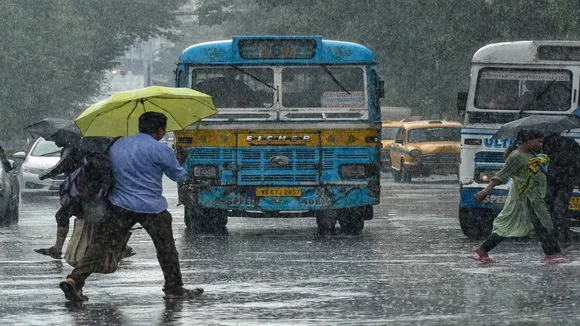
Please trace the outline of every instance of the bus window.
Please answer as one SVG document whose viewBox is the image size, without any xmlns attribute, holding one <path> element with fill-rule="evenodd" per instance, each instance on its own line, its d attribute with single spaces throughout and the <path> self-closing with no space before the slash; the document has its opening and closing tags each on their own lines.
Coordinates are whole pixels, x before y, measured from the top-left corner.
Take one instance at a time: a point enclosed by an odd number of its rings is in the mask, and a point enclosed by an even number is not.
<svg viewBox="0 0 580 326">
<path fill-rule="evenodd" d="M 294 108 L 298 107 L 327 108 L 361 108 L 365 106 L 364 78 L 362 69 L 357 67 L 318 67 L 284 68 L 282 72 L 282 103 L 284 107 Z"/>
<path fill-rule="evenodd" d="M 268 108 L 273 106 L 274 102 L 274 90 L 267 86 L 273 84 L 274 77 L 273 70 L 269 68 L 245 68 L 242 70 L 237 70 L 233 68 L 194 68 L 191 72 L 193 89 L 197 90 L 212 96 L 216 108 Z"/>
<path fill-rule="evenodd" d="M 480 109 L 528 110 L 553 111 L 565 111 L 571 108 L 572 81 L 571 72 L 563 70 L 536 70 L 487 68 L 480 71 L 476 89 L 475 106 Z"/>
</svg>

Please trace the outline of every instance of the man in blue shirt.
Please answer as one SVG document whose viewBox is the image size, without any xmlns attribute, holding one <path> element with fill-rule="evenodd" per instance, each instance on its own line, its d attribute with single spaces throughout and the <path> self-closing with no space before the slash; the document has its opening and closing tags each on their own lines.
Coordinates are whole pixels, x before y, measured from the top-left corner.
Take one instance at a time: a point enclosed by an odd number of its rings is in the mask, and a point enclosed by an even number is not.
<svg viewBox="0 0 580 326">
<path fill-rule="evenodd" d="M 174 181 L 185 181 L 187 176 L 171 149 L 158 141 L 165 135 L 167 119 L 165 115 L 155 112 L 145 112 L 139 119 L 139 133 L 133 136 L 120 138 L 110 147 L 109 156 L 115 183 L 109 197 L 111 204 L 109 217 L 101 225 L 96 235 L 95 243 L 86 253 L 66 281 L 61 282 L 60 286 L 69 301 L 85 301 L 89 299 L 81 293 L 87 277 L 101 266 L 107 254 L 112 252 L 136 223 L 141 224 L 153 240 L 157 253 L 158 260 L 164 275 L 165 281 L 163 290 L 165 294 L 164 298 L 176 299 L 192 297 L 203 294 L 203 289 L 199 288 L 188 290 L 183 287 L 178 255 L 172 230 L 172 215 L 167 211 L 168 203 L 162 195 L 162 178 L 164 174 Z"/>
</svg>

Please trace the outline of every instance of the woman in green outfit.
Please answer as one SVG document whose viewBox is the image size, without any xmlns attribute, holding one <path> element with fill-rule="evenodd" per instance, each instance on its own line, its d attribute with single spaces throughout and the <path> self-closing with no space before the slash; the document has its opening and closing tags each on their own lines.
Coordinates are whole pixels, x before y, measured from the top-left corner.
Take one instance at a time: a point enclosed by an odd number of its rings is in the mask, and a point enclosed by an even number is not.
<svg viewBox="0 0 580 326">
<path fill-rule="evenodd" d="M 528 235 L 530 231 L 534 230 L 540 241 L 545 255 L 541 262 L 548 263 L 570 262 L 567 259 L 560 257 L 561 250 L 553 235 L 554 227 L 544 199 L 546 192 L 546 170 L 550 159 L 544 154 L 535 154 L 541 151 L 544 136 L 542 132 L 535 130 L 521 130 L 516 136 L 516 143 L 506 150 L 506 158 L 504 167 L 496 175 L 485 189 L 475 194 L 474 199 L 478 201 L 484 200 L 495 186 L 505 183 L 511 178 L 513 182 L 510 187 L 507 199 L 504 207 L 494 221 L 492 234 L 475 250 L 477 256 L 469 257 L 482 262 L 493 262 L 487 254 L 506 237 L 523 237 Z"/>
</svg>

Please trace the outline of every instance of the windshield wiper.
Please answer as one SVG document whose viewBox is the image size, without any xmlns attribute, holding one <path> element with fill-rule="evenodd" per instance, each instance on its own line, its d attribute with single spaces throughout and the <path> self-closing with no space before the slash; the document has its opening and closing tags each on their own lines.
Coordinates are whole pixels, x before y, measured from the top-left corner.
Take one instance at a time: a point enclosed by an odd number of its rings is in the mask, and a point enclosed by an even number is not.
<svg viewBox="0 0 580 326">
<path fill-rule="evenodd" d="M 255 76 L 246 71 L 239 67 L 234 65 L 231 66 L 231 67 L 250 77 L 266 86 L 271 89 L 276 90 L 276 88 L 266 82 Z"/>
<path fill-rule="evenodd" d="M 520 118 L 527 107 L 534 102 L 536 102 L 540 100 L 556 82 L 556 79 L 554 79 L 539 92 L 537 94 L 536 93 L 534 98 L 528 99 L 521 105 L 519 115 L 520 113 Z"/>
<path fill-rule="evenodd" d="M 334 83 L 335 83 L 345 92 L 349 95 L 351 95 L 351 94 L 337 79 L 328 68 L 324 65 L 320 66 L 323 68 L 326 73 L 327 73 Z"/>
<path fill-rule="evenodd" d="M 45 153 L 38 156 L 43 157 L 51 156 L 56 154 L 60 154 L 61 150 L 57 151 L 46 153 Z"/>
</svg>

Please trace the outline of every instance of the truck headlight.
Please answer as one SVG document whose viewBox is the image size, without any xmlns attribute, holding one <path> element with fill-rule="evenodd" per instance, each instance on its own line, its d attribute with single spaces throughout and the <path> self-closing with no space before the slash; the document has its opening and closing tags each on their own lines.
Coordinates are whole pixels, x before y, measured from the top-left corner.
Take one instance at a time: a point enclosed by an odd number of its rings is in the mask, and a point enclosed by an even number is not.
<svg viewBox="0 0 580 326">
<path fill-rule="evenodd" d="M 499 169 L 476 169 L 475 174 L 475 180 L 479 183 L 486 183 L 490 182 L 495 175 L 501 170 Z"/>
<path fill-rule="evenodd" d="M 195 178 L 208 179 L 213 178 L 217 178 L 219 174 L 218 171 L 218 167 L 215 165 L 197 165 L 193 167 L 193 175 Z"/>
<path fill-rule="evenodd" d="M 340 177 L 346 179 L 363 178 L 368 177 L 370 169 L 368 165 L 364 164 L 342 164 L 339 169 L 339 173 Z"/>
</svg>

